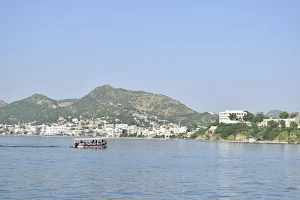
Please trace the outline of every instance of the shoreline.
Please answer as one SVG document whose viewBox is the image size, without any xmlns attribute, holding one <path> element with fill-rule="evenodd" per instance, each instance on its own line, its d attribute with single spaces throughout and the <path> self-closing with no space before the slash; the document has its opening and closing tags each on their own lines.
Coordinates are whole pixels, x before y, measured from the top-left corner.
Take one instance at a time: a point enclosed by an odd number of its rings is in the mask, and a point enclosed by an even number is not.
<svg viewBox="0 0 300 200">
<path fill-rule="evenodd" d="M 240 143 L 259 144 L 298 144 L 296 143 L 292 143 L 276 141 L 259 141 L 251 142 L 247 141 L 231 140 L 211 140 L 193 139 L 178 139 L 160 138 L 147 138 L 129 137 L 105 137 L 103 138 L 110 139 L 126 139 L 145 140 L 185 140 L 194 141 L 207 142 L 211 142 L 230 143 Z M 33 135 L 14 135 L 4 134 L 0 134 L 0 138 L 1 136 L 16 137 L 47 137 L 70 138 L 83 137 L 84 139 L 84 136 L 51 136 Z M 90 137 L 85 137 L 88 138 Z"/>
</svg>

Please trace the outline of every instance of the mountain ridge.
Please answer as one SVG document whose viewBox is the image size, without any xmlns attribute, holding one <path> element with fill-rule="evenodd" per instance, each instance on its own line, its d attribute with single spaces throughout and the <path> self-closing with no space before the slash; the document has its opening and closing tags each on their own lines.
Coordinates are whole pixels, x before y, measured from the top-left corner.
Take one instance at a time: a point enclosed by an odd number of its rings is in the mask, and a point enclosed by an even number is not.
<svg viewBox="0 0 300 200">
<path fill-rule="evenodd" d="M 128 90 L 121 88 L 115 88 L 107 84 L 102 86 L 99 86 L 92 90 L 86 95 L 78 99 L 72 99 L 54 100 L 42 94 L 34 94 L 24 99 L 5 105 L 0 111 L 0 123 L 7 123 L 30 122 L 35 121 L 38 123 L 56 122 L 59 117 L 63 117 L 65 118 L 69 116 L 76 117 L 94 118 L 106 116 L 114 118 L 121 118 L 121 122 L 135 123 L 136 119 L 135 114 L 141 114 L 151 116 L 155 116 L 163 120 L 166 120 L 173 123 L 181 122 L 183 124 L 195 123 L 199 125 L 207 125 L 217 119 L 217 115 L 211 115 L 208 113 L 199 113 L 189 108 L 180 102 L 165 95 L 152 93 L 141 91 Z"/>
</svg>

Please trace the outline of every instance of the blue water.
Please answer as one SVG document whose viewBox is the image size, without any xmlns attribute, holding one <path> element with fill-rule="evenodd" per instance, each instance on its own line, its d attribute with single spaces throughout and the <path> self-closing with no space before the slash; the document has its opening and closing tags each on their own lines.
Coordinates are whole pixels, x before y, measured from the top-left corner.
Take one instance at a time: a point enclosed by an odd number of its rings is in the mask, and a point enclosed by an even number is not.
<svg viewBox="0 0 300 200">
<path fill-rule="evenodd" d="M 257 144 L 189 141 L 185 140 L 146 140 L 124 139 L 109 139 L 107 149 L 79 149 L 69 148 L 72 144 L 72 138 L 64 137 L 26 137 L 0 136 L 0 199 L 260 199 L 298 199 L 300 194 L 300 145 L 278 144 Z"/>
</svg>

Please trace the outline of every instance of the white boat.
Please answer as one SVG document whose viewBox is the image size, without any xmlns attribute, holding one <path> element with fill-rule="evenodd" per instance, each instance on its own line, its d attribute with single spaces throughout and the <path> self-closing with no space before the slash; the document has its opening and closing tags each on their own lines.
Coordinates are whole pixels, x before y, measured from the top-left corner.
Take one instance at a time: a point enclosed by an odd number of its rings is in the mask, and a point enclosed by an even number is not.
<svg viewBox="0 0 300 200">
<path fill-rule="evenodd" d="M 73 139 L 74 146 L 72 147 L 77 148 L 106 148 L 107 142 L 105 139 L 106 138 L 101 137 L 103 138 L 77 138 Z"/>
</svg>

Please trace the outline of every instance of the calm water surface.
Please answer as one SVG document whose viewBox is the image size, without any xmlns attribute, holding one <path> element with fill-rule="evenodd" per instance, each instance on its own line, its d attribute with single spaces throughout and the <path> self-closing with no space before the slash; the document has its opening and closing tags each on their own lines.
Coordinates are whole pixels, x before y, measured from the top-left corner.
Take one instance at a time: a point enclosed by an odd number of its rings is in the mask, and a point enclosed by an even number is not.
<svg viewBox="0 0 300 200">
<path fill-rule="evenodd" d="M 108 139 L 108 149 L 80 149 L 68 148 L 72 143 L 72 138 L 64 137 L 28 137 L 0 136 L 0 199 L 260 199 L 298 199 L 300 195 L 300 145 L 278 144 L 257 144 L 235 143 L 207 142 L 179 140 L 145 140 L 123 139 Z"/>
</svg>

